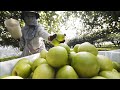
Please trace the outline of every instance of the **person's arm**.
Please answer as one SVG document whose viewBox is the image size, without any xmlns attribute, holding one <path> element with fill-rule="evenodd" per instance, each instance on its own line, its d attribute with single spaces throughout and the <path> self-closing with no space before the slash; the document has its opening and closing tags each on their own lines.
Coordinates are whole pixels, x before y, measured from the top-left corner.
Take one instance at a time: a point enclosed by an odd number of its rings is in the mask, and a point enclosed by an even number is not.
<svg viewBox="0 0 120 90">
<path fill-rule="evenodd" d="M 54 35 L 49 34 L 44 28 L 45 27 L 40 27 L 42 26 L 38 27 L 38 35 L 47 41 L 51 42 L 53 39 L 57 37 L 57 34 L 52 34 Z M 66 40 L 59 42 L 61 43 L 66 42 L 64 41 Z"/>
<path fill-rule="evenodd" d="M 48 39 L 50 35 L 44 28 L 45 27 L 39 26 L 38 29 L 38 36 L 42 37 L 44 40 L 49 41 Z"/>
<path fill-rule="evenodd" d="M 24 32 L 23 34 L 23 28 L 22 30 L 22 36 L 19 40 L 19 46 L 21 51 L 23 51 L 25 43 L 25 41 L 23 36 Z"/>
</svg>

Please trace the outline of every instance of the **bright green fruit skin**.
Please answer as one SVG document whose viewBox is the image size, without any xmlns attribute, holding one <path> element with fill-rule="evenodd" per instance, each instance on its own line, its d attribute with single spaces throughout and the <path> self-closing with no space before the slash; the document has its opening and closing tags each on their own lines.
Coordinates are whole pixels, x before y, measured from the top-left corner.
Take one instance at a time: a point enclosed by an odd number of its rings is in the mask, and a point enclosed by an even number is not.
<svg viewBox="0 0 120 90">
<path fill-rule="evenodd" d="M 78 48 L 78 52 L 84 51 L 89 52 L 95 55 L 96 57 L 98 55 L 98 51 L 96 47 L 90 43 L 89 42 L 85 42 L 81 44 L 80 44 Z"/>
<path fill-rule="evenodd" d="M 77 74 L 73 68 L 73 67 L 69 65 L 66 65 L 62 67 L 57 71 L 56 76 L 56 78 L 61 79 L 78 79 L 78 75 Z"/>
<path fill-rule="evenodd" d="M 78 47 L 79 49 L 80 44 L 76 44 L 73 48 L 73 49 L 77 54 L 78 51 Z"/>
<path fill-rule="evenodd" d="M 112 61 L 113 67 L 115 69 L 119 72 L 120 72 L 120 64 L 118 62 L 114 61 Z"/>
<path fill-rule="evenodd" d="M 54 68 L 47 64 L 42 64 L 38 66 L 35 70 L 33 74 L 33 75 L 32 79 L 53 79 L 55 75 L 55 70 L 53 69 Z"/>
<path fill-rule="evenodd" d="M 32 70 L 31 71 L 31 67 L 30 64 L 22 63 L 20 63 L 16 65 L 12 71 L 12 76 L 19 76 L 23 78 L 27 78 L 30 74 Z"/>
<path fill-rule="evenodd" d="M 25 58 L 23 58 L 19 60 L 16 64 L 16 65 L 20 63 L 26 63 L 32 65 L 32 63 L 29 59 Z"/>
<path fill-rule="evenodd" d="M 57 34 L 57 37 L 56 38 L 59 42 L 65 40 L 65 35 L 61 33 Z"/>
<path fill-rule="evenodd" d="M 97 55 L 97 59 L 100 66 L 100 71 L 102 71 L 106 70 L 111 71 L 113 69 L 113 65 L 111 60 L 107 57 L 103 55 Z"/>
<path fill-rule="evenodd" d="M 52 45 L 57 46 L 61 43 L 59 42 L 56 38 L 52 40 L 51 43 Z"/>
<path fill-rule="evenodd" d="M 108 71 L 101 71 L 99 74 L 99 75 L 109 79 L 120 79 L 120 74 L 118 72 Z"/>
<path fill-rule="evenodd" d="M 94 55 L 88 52 L 78 52 L 74 57 L 71 63 L 71 65 L 75 70 L 79 76 L 80 77 L 89 78 L 90 77 L 97 76 L 100 68 L 100 65 L 98 64 L 97 57 Z"/>
<path fill-rule="evenodd" d="M 69 65 L 71 65 L 71 63 L 73 59 L 76 54 L 77 53 L 73 51 L 69 53 L 68 58 Z"/>
<path fill-rule="evenodd" d="M 69 55 L 70 52 L 70 47 L 65 43 L 60 43 L 59 46 L 61 46 L 65 48 L 67 51 Z"/>
<path fill-rule="evenodd" d="M 47 63 L 46 59 L 42 58 L 38 58 L 33 62 L 32 66 L 32 70 L 33 72 L 36 68 L 37 67 L 41 64 L 46 63 Z"/>
<path fill-rule="evenodd" d="M 49 52 L 45 49 L 43 49 L 40 53 L 40 58 L 42 58 L 46 59 L 46 54 Z"/>
<path fill-rule="evenodd" d="M 67 50 L 63 47 L 59 46 L 55 46 L 57 47 L 50 48 L 47 54 L 46 59 L 47 63 L 52 66 L 57 68 L 60 67 L 61 67 L 67 64 L 68 62 L 68 55 Z"/>
</svg>

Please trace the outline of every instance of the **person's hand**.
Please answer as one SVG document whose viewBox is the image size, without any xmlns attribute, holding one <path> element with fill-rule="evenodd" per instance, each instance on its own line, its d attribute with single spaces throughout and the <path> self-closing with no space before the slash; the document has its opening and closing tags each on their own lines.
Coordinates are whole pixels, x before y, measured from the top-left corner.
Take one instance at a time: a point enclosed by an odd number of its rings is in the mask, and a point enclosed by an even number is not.
<svg viewBox="0 0 120 90">
<path fill-rule="evenodd" d="M 51 41 L 57 37 L 57 34 L 56 34 L 49 36 L 48 40 Z"/>
<path fill-rule="evenodd" d="M 54 34 L 54 35 L 49 36 L 48 40 L 51 41 L 53 41 L 56 37 L 57 41 L 61 42 L 59 43 L 64 43 L 65 41 L 65 39 L 63 39 L 66 35 L 67 34 L 62 34 L 65 36 L 62 36 L 63 41 L 62 39 L 62 41 L 57 40 L 60 38 L 58 37 L 62 37 L 58 34 Z"/>
</svg>

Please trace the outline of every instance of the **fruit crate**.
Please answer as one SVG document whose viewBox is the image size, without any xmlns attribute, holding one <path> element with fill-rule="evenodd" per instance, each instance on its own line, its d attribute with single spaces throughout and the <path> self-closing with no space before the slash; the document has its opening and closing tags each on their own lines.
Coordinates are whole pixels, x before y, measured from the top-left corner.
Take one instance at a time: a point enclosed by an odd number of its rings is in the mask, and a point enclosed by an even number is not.
<svg viewBox="0 0 120 90">
<path fill-rule="evenodd" d="M 100 56 L 101 55 L 104 55 L 108 57 L 112 60 L 120 63 L 120 49 L 116 50 L 106 51 L 99 51 Z"/>
<path fill-rule="evenodd" d="M 11 72 L 14 66 L 20 59 L 25 58 L 26 58 L 33 62 L 33 61 L 39 57 L 40 57 L 40 53 L 36 53 L 38 54 L 35 54 L 28 56 L 20 58 L 15 59 L 8 61 L 0 62 L 0 76 L 7 75 L 9 75 Z M 108 57 L 112 60 L 120 63 L 120 50 L 115 50 L 117 51 L 99 51 L 99 53 L 98 54 L 107 56 Z"/>
<path fill-rule="evenodd" d="M 28 56 L 15 59 L 7 61 L 1 62 L 0 63 L 0 76 L 6 75 L 10 75 L 11 72 L 14 66 L 20 59 L 25 58 L 26 58 L 33 62 L 33 61 L 39 57 L 40 57 L 40 53 L 35 54 L 31 55 Z"/>
</svg>

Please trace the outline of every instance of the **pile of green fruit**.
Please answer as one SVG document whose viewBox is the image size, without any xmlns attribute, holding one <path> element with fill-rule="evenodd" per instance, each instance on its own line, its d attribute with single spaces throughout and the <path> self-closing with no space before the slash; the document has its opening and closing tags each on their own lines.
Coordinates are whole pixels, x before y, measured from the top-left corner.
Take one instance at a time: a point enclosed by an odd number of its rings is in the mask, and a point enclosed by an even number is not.
<svg viewBox="0 0 120 90">
<path fill-rule="evenodd" d="M 96 47 L 88 42 L 85 42 L 81 44 L 77 44 L 72 48 L 71 48 L 65 43 L 61 43 L 49 49 L 48 51 L 46 50 L 45 49 L 40 52 L 40 57 L 35 60 L 32 62 L 29 60 L 25 58 L 22 59 L 17 62 L 13 69 L 11 73 L 11 77 L 9 76 L 4 77 L 3 79 L 7 78 L 7 79 L 15 76 L 15 80 L 17 78 L 28 79 L 76 79 L 80 78 L 99 79 L 120 79 L 120 64 L 117 62 L 110 60 L 111 59 L 103 55 L 99 55 Z"/>
</svg>

